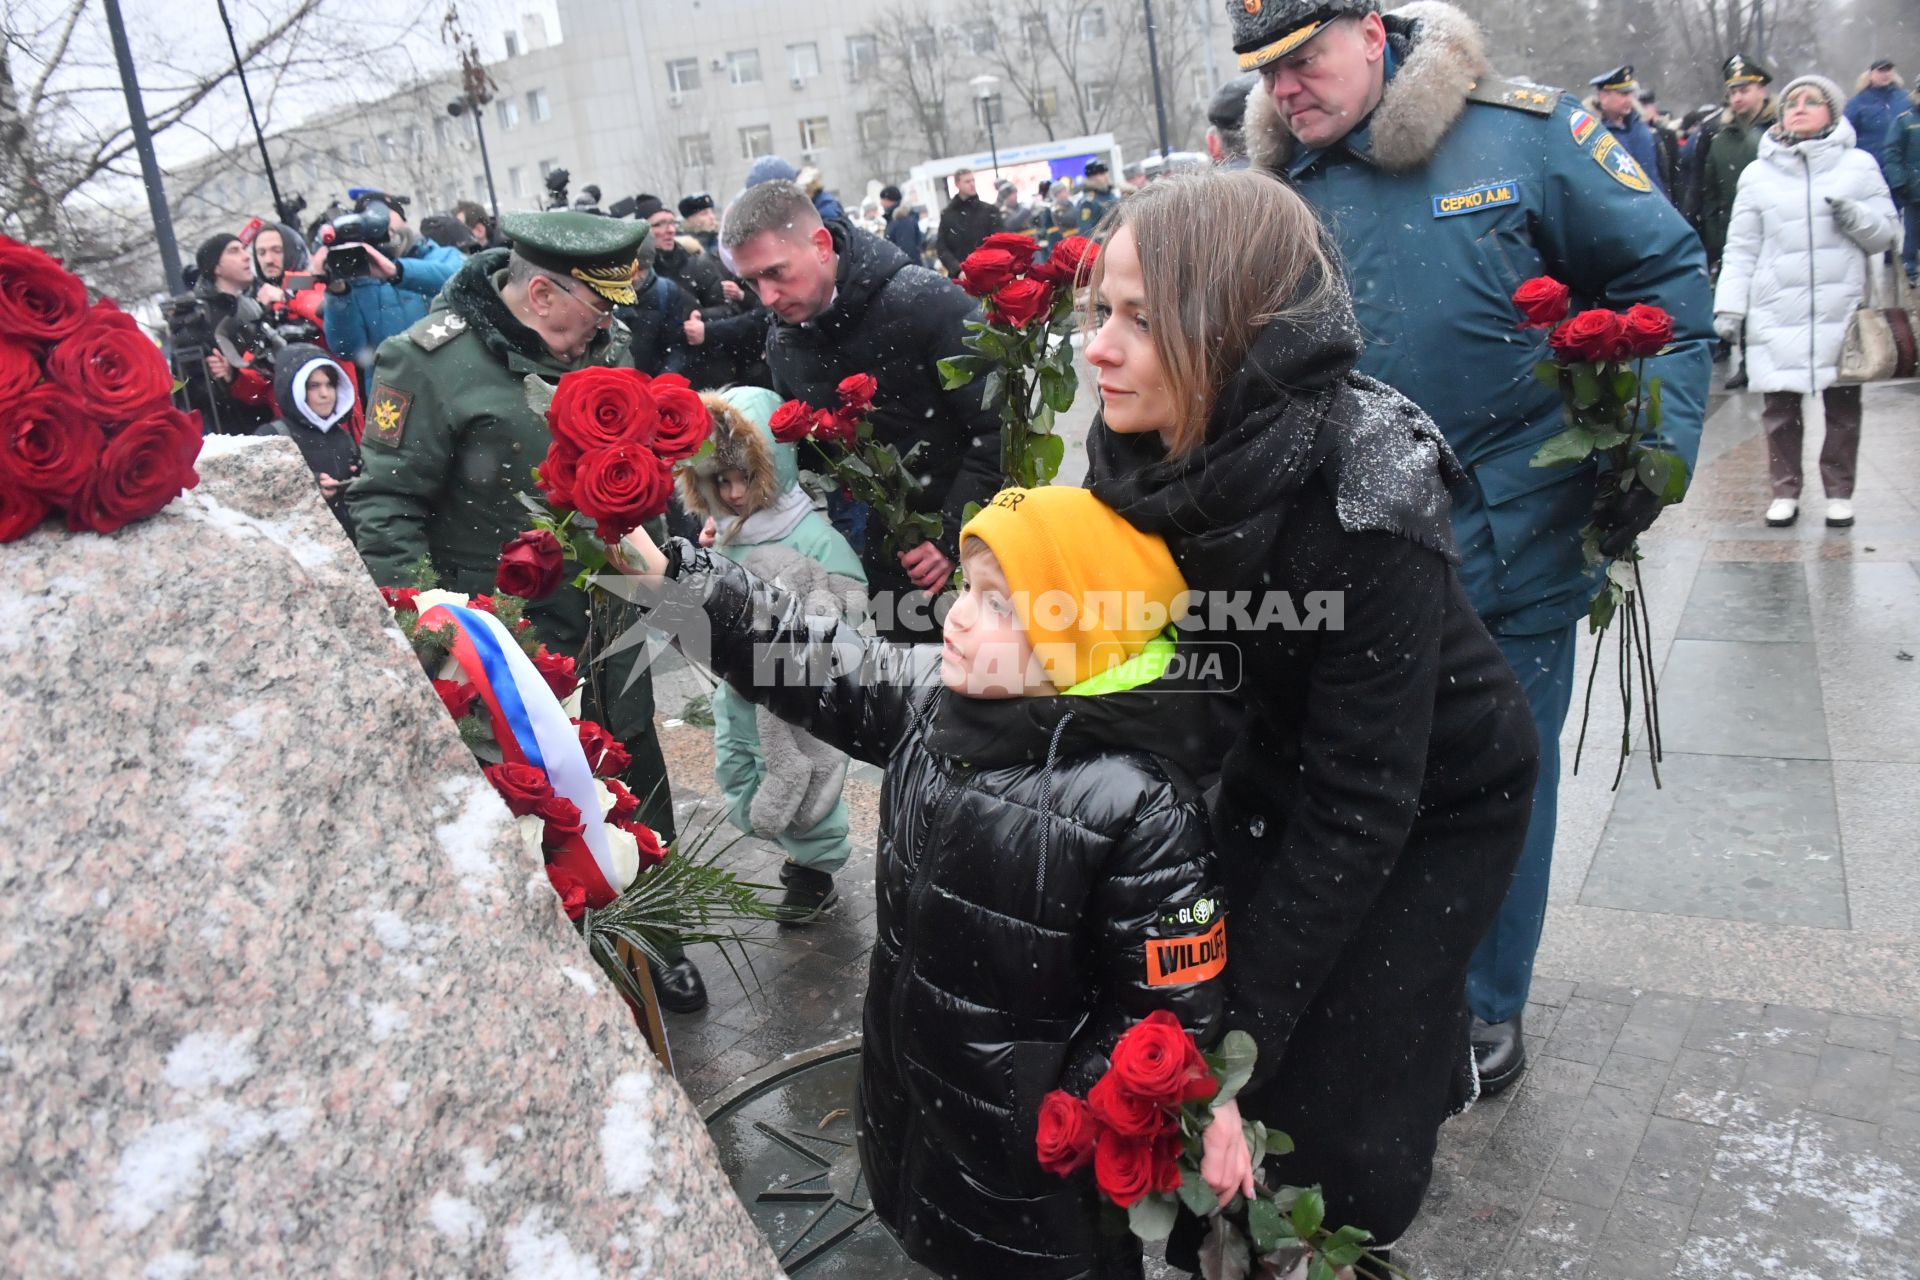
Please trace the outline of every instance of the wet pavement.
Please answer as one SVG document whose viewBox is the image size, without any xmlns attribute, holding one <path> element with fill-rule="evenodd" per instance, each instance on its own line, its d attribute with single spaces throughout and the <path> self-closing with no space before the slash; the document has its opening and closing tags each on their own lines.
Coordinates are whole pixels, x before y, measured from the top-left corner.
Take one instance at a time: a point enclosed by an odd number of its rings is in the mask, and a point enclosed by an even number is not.
<svg viewBox="0 0 1920 1280">
<path fill-rule="evenodd" d="M 1603 678 L 1579 775 L 1563 778 L 1552 902 L 1526 1022 L 1534 1063 L 1520 1084 L 1445 1126 L 1433 1189 L 1400 1259 L 1415 1276 L 1440 1277 L 1920 1277 L 1911 1238 L 1920 1226 L 1920 387 L 1868 390 L 1855 528 L 1828 531 L 1819 520 L 1817 410 L 1808 430 L 1808 513 L 1795 528 L 1765 529 L 1766 466 L 1757 395 L 1716 396 L 1693 492 L 1646 541 L 1654 653 L 1659 664 L 1666 754 L 1658 790 L 1638 752 L 1613 792 L 1620 712 Z M 709 947 L 696 950 L 713 998 L 705 1014 L 668 1019 L 681 1084 L 714 1115 L 714 1133 L 747 1205 L 799 1276 L 914 1277 L 869 1217 L 849 1154 L 851 1058 L 806 1052 L 857 1033 L 873 921 L 872 862 L 879 774 L 861 765 L 846 786 L 857 844 L 832 918 L 807 930 L 760 929 L 737 976 Z M 681 721 L 681 708 L 705 689 L 695 672 L 676 666 L 658 680 L 663 735 L 684 833 L 714 823 L 711 734 Z M 780 856 L 759 841 L 740 839 L 724 857 L 749 878 L 772 884 Z M 1563 743 L 1570 762 L 1580 719 L 1578 699 Z M 1066 477 L 1085 466 L 1070 448 Z"/>
</svg>

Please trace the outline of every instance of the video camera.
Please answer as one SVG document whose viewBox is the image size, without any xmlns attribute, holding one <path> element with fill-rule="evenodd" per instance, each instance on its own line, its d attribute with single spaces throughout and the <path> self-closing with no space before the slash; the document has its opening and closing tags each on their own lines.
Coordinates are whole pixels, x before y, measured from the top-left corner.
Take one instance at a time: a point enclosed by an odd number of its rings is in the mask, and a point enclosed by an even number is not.
<svg viewBox="0 0 1920 1280">
<path fill-rule="evenodd" d="M 383 247 L 389 243 L 390 233 L 388 205 L 375 201 L 360 211 L 339 216 L 323 226 L 319 239 L 328 247 L 326 269 L 329 281 L 350 279 L 368 274 L 372 264 L 364 246 Z"/>
</svg>

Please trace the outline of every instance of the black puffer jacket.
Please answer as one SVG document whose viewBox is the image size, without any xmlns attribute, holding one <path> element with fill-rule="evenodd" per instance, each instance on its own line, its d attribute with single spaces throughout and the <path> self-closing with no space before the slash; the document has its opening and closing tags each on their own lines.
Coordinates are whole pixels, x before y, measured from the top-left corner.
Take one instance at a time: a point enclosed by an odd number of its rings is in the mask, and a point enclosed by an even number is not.
<svg viewBox="0 0 1920 1280">
<path fill-rule="evenodd" d="M 977 304 L 956 285 L 908 261 L 896 245 L 841 222 L 827 222 L 839 259 L 836 302 L 813 322 L 794 325 L 775 319 L 767 336 L 767 358 L 775 392 L 823 408 L 837 405 L 837 384 L 848 375 L 865 372 L 879 380 L 872 420 L 877 437 L 905 455 L 918 442 L 927 445 L 915 469 L 925 486 L 919 509 L 942 512 L 945 526 L 940 545 L 952 559 L 967 503 L 986 503 L 999 488 L 999 417 L 982 398 L 984 379 L 952 391 L 943 390 L 936 364 L 941 358 L 964 353 L 965 321 L 977 317 Z M 881 537 L 870 537 L 864 561 L 872 591 L 904 592 L 910 587 L 896 560 L 884 552 Z"/>
<path fill-rule="evenodd" d="M 880 804 L 877 923 L 866 1004 L 857 1118 L 861 1154 L 875 1208 L 915 1258 L 945 1276 L 1055 1280 L 1096 1275 L 1093 1192 L 1085 1176 L 1066 1182 L 1039 1169 L 1034 1148 L 1039 1101 L 1056 1086 L 1083 1094 L 1105 1068 L 1105 1055 L 1127 1025 L 1162 1007 L 1211 1045 L 1223 999 L 1213 963 L 1156 986 L 1161 959 L 1204 956 L 1151 945 L 1157 939 L 1194 940 L 1225 929 L 1200 796 L 1178 755 L 1201 767 L 1215 751 L 1201 693 L 1155 686 L 1113 695 L 984 701 L 959 698 L 940 687 L 938 648 L 891 646 L 824 617 L 805 618 L 796 599 L 762 584 L 733 562 L 677 542 L 678 581 L 694 591 L 713 627 L 712 665 L 736 690 L 833 746 L 886 769 Z M 789 674 L 781 683 L 754 683 L 771 670 Z M 1179 923 L 1180 910 L 1209 923 Z"/>
<path fill-rule="evenodd" d="M 725 269 L 718 261 L 698 249 L 699 241 L 691 241 L 692 247 L 678 238 L 672 250 L 656 252 L 654 268 L 657 273 L 675 281 L 691 295 L 706 319 L 722 319 L 734 313 L 734 308 L 724 294 Z"/>
</svg>

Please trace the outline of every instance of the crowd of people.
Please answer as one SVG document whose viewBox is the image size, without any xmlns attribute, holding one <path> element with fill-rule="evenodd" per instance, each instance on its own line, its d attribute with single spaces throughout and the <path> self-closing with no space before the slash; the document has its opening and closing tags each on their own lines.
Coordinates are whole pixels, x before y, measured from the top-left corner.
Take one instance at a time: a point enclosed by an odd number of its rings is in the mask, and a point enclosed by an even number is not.
<svg viewBox="0 0 1920 1280">
<path fill-rule="evenodd" d="M 1560 393 L 1532 375 L 1545 338 L 1516 338 L 1515 285 L 1551 275 L 1588 306 L 1657 305 L 1672 319 L 1672 340 L 1647 366 L 1664 383 L 1664 418 L 1641 443 L 1693 465 L 1716 358 L 1738 358 L 1726 384 L 1763 393 L 1776 525 L 1797 516 L 1804 398 L 1824 398 L 1826 524 L 1850 525 L 1861 389 L 1838 378 L 1843 332 L 1880 273 L 1912 272 L 1920 217 L 1920 111 L 1889 60 L 1874 63 L 1851 96 L 1817 73 L 1786 78 L 1743 51 L 1724 62 L 1725 100 L 1673 119 L 1627 64 L 1594 76 L 1584 98 L 1495 72 L 1473 20 L 1437 0 L 1406 16 L 1365 0 L 1272 0 L 1228 7 L 1242 73 L 1211 100 L 1205 170 L 1111 173 L 1097 157 L 1028 203 L 961 170 L 936 220 L 891 184 L 850 213 L 815 171 L 763 156 L 725 207 L 704 192 L 491 218 L 465 203 L 410 226 L 403 197 L 367 188 L 305 231 L 265 219 L 202 243 L 172 354 L 208 430 L 291 435 L 379 584 L 404 587 L 422 560 L 446 589 L 486 593 L 549 433 L 521 383 L 604 365 L 682 376 L 706 395 L 714 446 L 685 469 L 667 527 L 638 531 L 620 552 L 651 591 L 689 588 L 714 630 L 717 781 L 733 824 L 782 848 L 782 926 L 807 927 L 833 908 L 853 835 L 839 792 L 847 754 L 887 770 L 877 841 L 881 889 L 860 1088 L 861 1152 L 877 1210 L 912 1255 L 946 1275 L 1138 1277 L 1141 1256 L 1033 1162 L 1034 1107 L 1050 1088 L 1083 1089 L 1122 1029 L 1157 1008 L 1174 1012 L 1204 1045 L 1238 1027 L 1260 1048 L 1253 1080 L 1205 1137 L 1207 1182 L 1224 1204 L 1251 1176 L 1240 1113 L 1293 1135 L 1271 1177 L 1324 1187 L 1330 1218 L 1370 1228 L 1386 1254 L 1420 1209 L 1443 1120 L 1526 1071 L 1524 1012 L 1545 915 L 1576 637 L 1597 586 L 1582 530 L 1623 548 L 1658 519 L 1660 503 L 1603 493 L 1596 462 L 1543 471 L 1531 459 L 1565 425 Z M 953 278 L 991 235 L 1031 236 L 1036 261 L 1076 232 L 1100 240 L 1082 339 L 1100 394 L 1088 489 L 1001 491 L 998 415 L 980 380 L 949 389 L 937 370 L 982 311 Z M 825 406 L 854 374 L 873 377 L 872 431 L 915 462 L 940 537 L 894 553 L 847 494 L 801 487 L 806 448 L 773 439 L 773 410 L 788 398 Z M 1242 620 L 1074 634 L 1033 607 L 1041 593 L 1101 589 L 1164 603 L 1192 592 L 1332 592 L 1344 601 L 1339 629 L 1265 629 Z M 632 647 L 607 659 L 605 705 L 586 707 L 626 745 L 643 819 L 669 841 L 676 827 L 649 682 Z M 1241 655 L 1244 678 L 1232 692 L 1168 684 L 1166 653 L 1215 641 Z M 1232 932 L 1232 960 L 1148 979 L 1148 947 L 1198 936 L 1195 920 Z M 527 615 L 551 649 L 579 654 L 590 637 L 586 597 L 569 586 Z M 693 962 L 671 955 L 653 974 L 664 1007 L 691 1014 L 707 1000 Z M 1202 1224 L 1184 1213 L 1166 1255 L 1194 1270 Z M 759 679 L 767 650 L 788 654 L 799 683 Z M 827 613 L 786 608 L 793 588 L 838 602 Z"/>
</svg>

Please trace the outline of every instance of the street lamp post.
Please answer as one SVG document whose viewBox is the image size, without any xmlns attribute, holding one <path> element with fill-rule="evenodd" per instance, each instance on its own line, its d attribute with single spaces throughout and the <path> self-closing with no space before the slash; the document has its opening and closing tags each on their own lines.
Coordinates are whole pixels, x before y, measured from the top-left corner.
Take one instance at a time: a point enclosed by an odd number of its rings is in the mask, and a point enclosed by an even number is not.
<svg viewBox="0 0 1920 1280">
<path fill-rule="evenodd" d="M 499 208 L 484 133 L 484 113 L 482 105 L 469 96 L 451 101 L 446 107 L 449 115 L 457 118 L 465 112 L 470 112 L 473 116 L 492 213 L 492 226 L 499 226 Z"/>
<path fill-rule="evenodd" d="M 987 127 L 995 181 L 999 180 L 997 145 L 993 125 L 993 96 L 998 84 L 998 78 L 988 73 L 973 77 L 970 84 L 980 105 Z"/>
<path fill-rule="evenodd" d="M 1164 165 L 1169 153 L 1169 144 L 1163 91 L 1157 53 L 1157 40 L 1151 0 L 1143 0 L 1149 58 L 1155 105 L 1161 158 Z"/>
<path fill-rule="evenodd" d="M 105 10 L 110 36 L 128 107 L 135 148 L 138 157 L 155 230 L 156 245 L 169 291 L 175 295 L 185 292 L 182 269 L 161 172 L 157 163 L 151 134 L 118 0 L 105 0 Z"/>
</svg>

